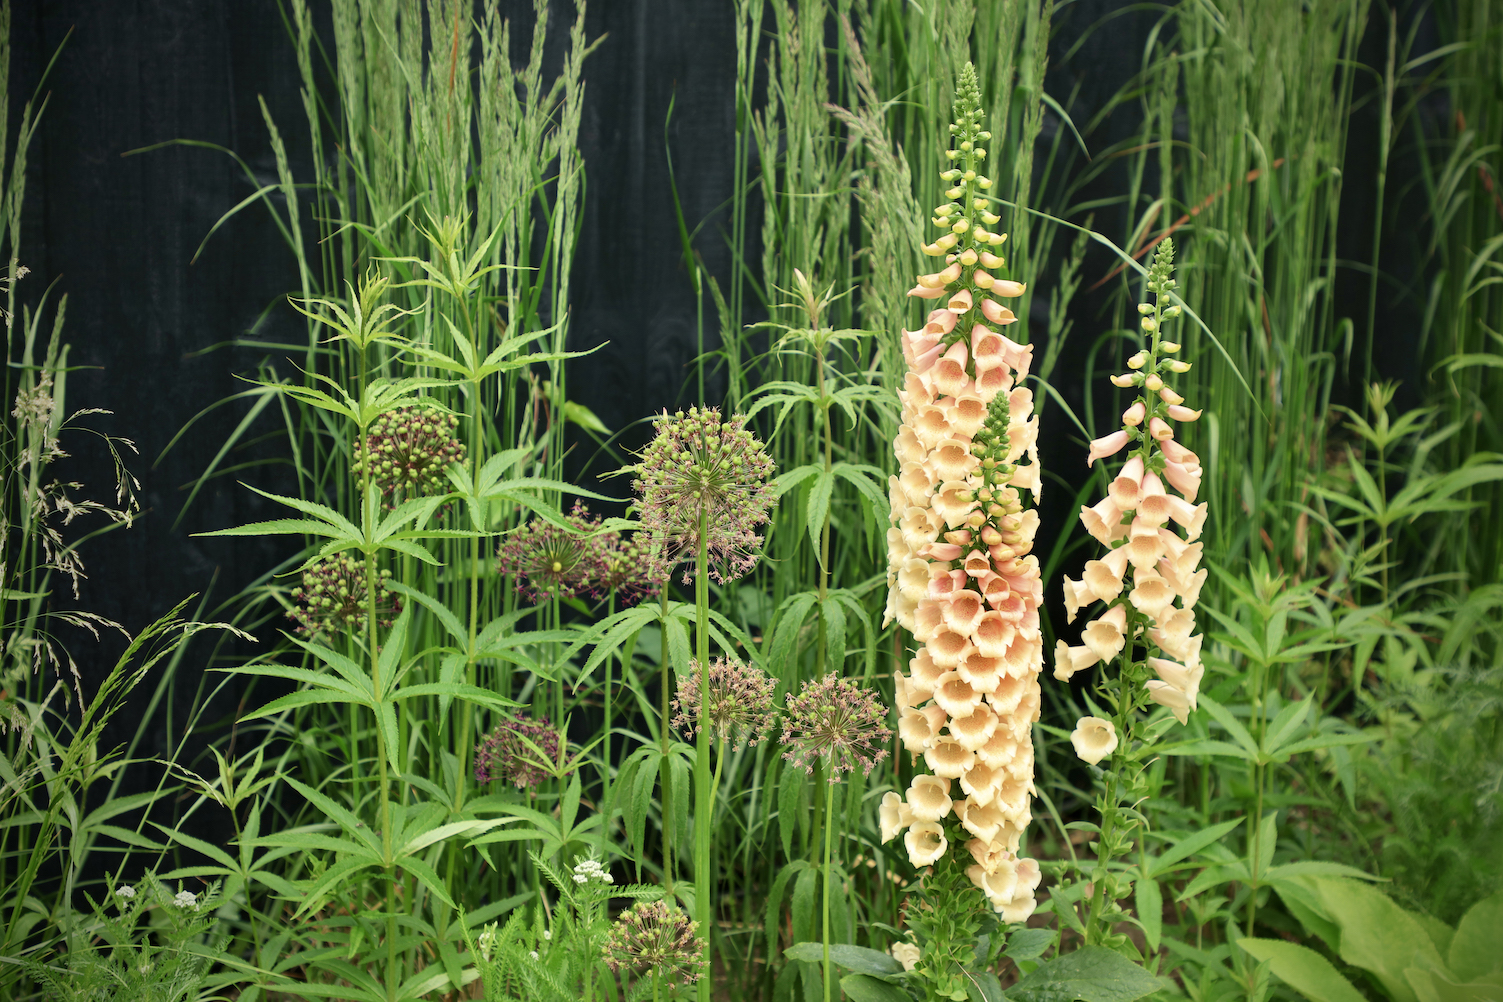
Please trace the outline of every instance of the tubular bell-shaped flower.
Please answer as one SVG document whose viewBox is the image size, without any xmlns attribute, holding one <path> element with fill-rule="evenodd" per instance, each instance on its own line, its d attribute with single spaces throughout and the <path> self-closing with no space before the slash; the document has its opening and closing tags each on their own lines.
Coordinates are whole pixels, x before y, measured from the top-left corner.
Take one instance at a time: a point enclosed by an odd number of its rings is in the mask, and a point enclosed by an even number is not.
<svg viewBox="0 0 1503 1002">
<path fill-rule="evenodd" d="M 1039 518 L 1032 508 L 1041 490 L 1033 393 L 1022 381 L 1032 363 L 1032 348 L 1001 333 L 1019 318 L 1003 301 L 1024 295 L 1027 287 L 1006 274 L 1006 261 L 997 252 L 1006 237 L 986 230 L 998 220 L 988 210 L 989 180 L 979 174 L 990 134 L 980 129 L 979 86 L 969 64 L 958 79 L 951 169 L 943 172 L 948 203 L 935 211 L 948 235 L 931 247 L 933 256 L 945 255 L 944 268 L 918 278 L 911 296 L 936 302 L 921 330 L 902 334 L 908 371 L 900 429 L 893 447 L 904 469 L 893 484 L 888 613 L 921 644 L 911 664 L 899 726 L 905 748 L 929 770 L 915 778 L 905 800 L 883 804 L 883 838 L 899 832 L 902 807 L 913 821 L 904 842 L 914 867 L 934 866 L 935 894 L 967 893 L 966 869 L 974 863 L 968 842 L 991 839 L 1010 816 L 1020 837 L 1032 784 L 1031 723 L 1037 719 L 1043 655 L 1038 610 L 1041 593 L 1038 558 L 1031 555 Z M 1013 922 L 1025 920 L 1033 907 L 1032 891 L 991 879 L 974 907 L 990 905 Z M 1016 837 L 988 865 L 1016 869 Z M 951 780 L 957 780 L 967 800 L 951 805 Z M 993 806 L 1006 790 L 1008 815 Z"/>
</svg>

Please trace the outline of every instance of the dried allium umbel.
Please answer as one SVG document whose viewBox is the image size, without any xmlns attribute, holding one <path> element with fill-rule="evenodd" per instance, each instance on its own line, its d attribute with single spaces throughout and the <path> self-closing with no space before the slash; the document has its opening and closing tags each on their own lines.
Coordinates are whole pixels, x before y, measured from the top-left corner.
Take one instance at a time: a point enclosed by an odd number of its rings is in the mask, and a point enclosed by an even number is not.
<svg viewBox="0 0 1503 1002">
<path fill-rule="evenodd" d="M 657 434 L 640 455 L 633 486 L 640 496 L 640 523 L 660 546 L 667 566 L 696 559 L 702 515 L 708 515 L 707 545 L 711 576 L 721 584 L 743 577 L 755 565 L 761 540 L 755 529 L 764 523 L 777 498 L 769 481 L 776 469 L 760 441 L 745 426 L 745 418 L 739 414 L 723 420 L 717 408 L 692 408 L 656 418 Z"/>
<path fill-rule="evenodd" d="M 1030 815 L 1034 763 L 1031 724 L 1039 718 L 1043 655 L 1039 613 L 1042 591 L 1038 559 L 1031 552 L 1039 520 L 1035 507 L 1041 488 L 1033 394 L 1025 384 L 1033 349 L 1001 333 L 1018 319 L 1005 303 L 1025 294 L 1025 285 L 1006 277 L 1006 262 L 998 253 L 1007 237 L 988 229 L 1000 220 L 988 209 L 991 181 L 981 174 L 990 134 L 980 129 L 979 85 L 969 63 L 959 76 L 948 169 L 940 175 L 950 186 L 932 221 L 946 232 L 922 251 L 946 261 L 940 272 L 921 276 L 909 296 L 937 302 L 921 329 L 902 333 L 907 372 L 901 397 L 902 421 L 894 446 L 901 473 L 891 479 L 887 619 L 896 619 L 921 646 L 896 681 L 900 736 L 908 752 L 928 768 L 905 798 L 891 792 L 882 807 L 883 841 L 909 829 L 905 842 L 914 867 L 934 865 L 950 855 L 1007 922 L 1023 921 L 1034 907 L 1031 885 L 1004 876 L 1035 865 L 1017 856 Z"/>
<path fill-rule="evenodd" d="M 782 732 L 782 744 L 787 747 L 784 758 L 809 774 L 817 760 L 824 758 L 828 782 L 837 782 L 841 775 L 859 769 L 866 775 L 888 755 L 886 744 L 892 733 L 885 723 L 886 710 L 873 693 L 848 679 L 831 672 L 819 680 L 805 680 L 799 695 L 788 697 Z"/>
<path fill-rule="evenodd" d="M 366 568 L 363 561 L 342 553 L 313 561 L 302 570 L 302 586 L 292 590 L 293 607 L 287 615 L 297 623 L 296 632 L 310 636 L 362 631 L 366 628 L 368 612 Z M 378 626 L 389 628 L 403 607 L 400 597 L 388 591 L 390 571 L 383 570 L 378 573 L 376 584 L 376 611 Z"/>
<path fill-rule="evenodd" d="M 655 973 L 670 985 L 684 985 L 696 983 L 703 974 L 703 944 L 696 934 L 697 924 L 681 911 L 672 908 L 663 900 L 640 903 L 624 911 L 612 925 L 602 949 L 603 958 L 610 969 L 617 973 Z"/>
<path fill-rule="evenodd" d="M 776 682 L 766 671 L 754 665 L 747 665 L 734 658 L 717 658 L 711 661 L 708 671 L 709 683 L 707 707 L 702 711 L 699 697 L 700 665 L 696 659 L 690 659 L 689 670 L 678 678 L 677 696 L 674 701 L 674 725 L 687 735 L 697 736 L 701 721 L 708 720 L 712 728 L 712 735 L 725 744 L 732 742 L 757 745 L 775 722 L 772 702 Z"/>
<path fill-rule="evenodd" d="M 416 403 L 399 406 L 375 419 L 369 428 L 366 445 L 369 455 L 370 473 L 389 507 L 414 498 L 448 493 L 449 488 L 445 471 L 450 464 L 465 461 L 466 449 L 456 438 L 457 418 L 433 403 Z M 351 472 L 363 483 L 366 469 L 358 452 Z"/>
<path fill-rule="evenodd" d="M 599 534 L 600 518 L 591 516 L 578 502 L 565 518 L 568 529 L 538 517 L 504 537 L 498 548 L 498 571 L 514 578 L 518 591 L 534 602 L 585 595 L 597 596 L 605 587 L 607 574 L 607 541 Z"/>
<path fill-rule="evenodd" d="M 560 737 L 545 717 L 535 721 L 520 718 L 505 720 L 480 742 L 475 749 L 474 769 L 477 782 L 484 784 L 494 780 L 507 780 L 519 789 L 538 786 L 553 774 L 544 764 L 558 762 Z"/>
</svg>

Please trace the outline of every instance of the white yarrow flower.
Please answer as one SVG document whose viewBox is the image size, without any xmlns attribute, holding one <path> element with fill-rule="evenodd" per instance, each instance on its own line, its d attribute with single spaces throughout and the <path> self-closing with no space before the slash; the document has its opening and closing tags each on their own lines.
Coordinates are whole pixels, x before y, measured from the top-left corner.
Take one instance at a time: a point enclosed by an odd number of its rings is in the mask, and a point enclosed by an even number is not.
<svg viewBox="0 0 1503 1002">
<path fill-rule="evenodd" d="M 172 903 L 177 907 L 186 909 L 197 907 L 197 899 L 195 893 L 184 890 L 178 892 L 174 897 Z"/>
</svg>

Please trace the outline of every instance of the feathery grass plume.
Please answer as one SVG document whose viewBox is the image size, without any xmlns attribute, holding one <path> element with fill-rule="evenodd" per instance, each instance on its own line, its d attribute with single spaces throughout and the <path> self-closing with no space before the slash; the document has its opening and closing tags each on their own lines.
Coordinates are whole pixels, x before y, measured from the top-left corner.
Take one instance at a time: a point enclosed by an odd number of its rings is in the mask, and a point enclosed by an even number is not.
<svg viewBox="0 0 1503 1002">
<path fill-rule="evenodd" d="M 601 951 L 607 966 L 615 973 L 652 974 L 671 986 L 694 984 L 703 976 L 703 943 L 697 934 L 697 923 L 663 900 L 638 903 L 623 912 L 611 928 Z"/>
<path fill-rule="evenodd" d="M 831 673 L 818 680 L 806 680 L 798 695 L 788 697 L 782 731 L 782 742 L 788 749 L 783 756 L 788 761 L 811 775 L 816 760 L 824 758 L 827 780 L 833 784 L 844 774 L 859 769 L 866 775 L 888 755 L 885 744 L 892 734 L 884 722 L 885 709 L 874 695 L 852 680 Z"/>
<path fill-rule="evenodd" d="M 776 682 L 766 671 L 754 665 L 746 665 L 738 659 L 721 657 L 713 660 L 708 669 L 709 695 L 702 708 L 700 697 L 700 667 L 697 659 L 691 658 L 688 671 L 679 676 L 674 708 L 676 712 L 673 723 L 686 735 L 697 736 L 700 726 L 707 724 L 722 744 L 758 744 L 774 724 L 773 695 Z"/>
<path fill-rule="evenodd" d="M 552 775 L 544 766 L 545 762 L 555 762 L 559 759 L 560 736 L 544 716 L 536 721 L 520 718 L 505 720 L 480 742 L 475 749 L 474 768 L 476 781 L 483 784 L 499 779 L 507 780 L 519 789 L 536 787 Z"/>
<path fill-rule="evenodd" d="M 1196 705 L 1203 668 L 1200 661 L 1202 635 L 1195 633 L 1195 607 L 1208 572 L 1199 565 L 1207 503 L 1194 504 L 1202 480 L 1198 456 L 1175 441 L 1173 424 L 1198 420 L 1202 412 L 1190 409 L 1168 381 L 1190 370 L 1190 364 L 1175 357 L 1181 346 L 1164 338 L 1164 325 L 1181 314 L 1179 305 L 1164 305 L 1177 284 L 1173 278 L 1173 241 L 1166 238 L 1157 249 L 1146 285 L 1156 301 L 1138 305 L 1147 346 L 1128 359 L 1129 372 L 1110 377 L 1119 389 L 1137 388 L 1140 396 L 1122 413 L 1123 428 L 1090 442 L 1088 465 L 1130 449 L 1100 502 L 1079 512 L 1084 527 L 1109 553 L 1086 563 L 1082 580 L 1064 579 L 1067 616 L 1072 623 L 1082 609 L 1102 602 L 1107 609 L 1085 626 L 1082 645 L 1056 644 L 1054 677 L 1065 682 L 1078 672 L 1118 660 L 1118 672 L 1102 671 L 1096 683 L 1097 700 L 1113 710 L 1111 719 L 1083 717 L 1071 737 L 1078 756 L 1092 766 L 1109 759 L 1097 808 L 1101 818 L 1091 904 L 1085 928 L 1087 943 L 1099 943 L 1121 917 L 1110 859 L 1130 851 L 1139 815 L 1124 808 L 1146 794 L 1141 766 L 1157 733 L 1138 728 L 1138 713 L 1156 703 L 1167 708 L 1182 725 Z"/>
<path fill-rule="evenodd" d="M 671 566 L 694 557 L 698 549 L 701 515 L 708 514 L 708 548 L 711 577 L 722 584 L 741 578 L 755 566 L 761 539 L 756 532 L 778 500 L 769 481 L 776 469 L 759 439 L 745 428 L 745 418 L 739 414 L 723 420 L 715 407 L 692 407 L 688 411 L 659 415 L 655 437 L 640 455 L 633 486 L 640 494 L 640 520 L 644 531 L 663 546 L 663 559 Z"/>
<path fill-rule="evenodd" d="M 1006 277 L 1002 234 L 989 230 L 999 221 L 984 194 L 992 182 L 979 172 L 986 154 L 975 71 L 969 64 L 959 74 L 948 169 L 939 176 L 951 185 L 931 221 L 945 232 L 922 252 L 945 260 L 940 272 L 921 276 L 909 296 L 939 302 L 921 329 L 902 333 L 906 372 L 901 426 L 894 445 L 902 473 L 890 480 L 893 527 L 889 530 L 888 621 L 895 619 L 922 644 L 897 683 L 900 738 L 916 762 L 921 755 L 931 775 L 918 775 L 905 797 L 888 792 L 881 808 L 881 834 L 886 841 L 904 831 L 911 864 L 936 868 L 925 877 L 923 903 L 909 918 L 925 952 L 919 966 L 943 993 L 957 988 L 983 907 L 957 908 L 972 884 L 1006 923 L 1025 921 L 1034 909 L 1038 865 L 1017 855 L 1030 815 L 1034 760 L 1030 725 L 1038 719 L 1043 658 L 1038 611 L 1042 593 L 1038 560 L 1031 553 L 1039 516 L 1024 500 L 1041 489 L 1033 395 L 1022 383 L 1032 361 L 1032 347 L 1013 342 L 1001 332 L 1017 319 L 1004 301 L 1023 295 L 1024 285 Z"/>
<path fill-rule="evenodd" d="M 301 587 L 294 588 L 291 593 L 294 604 L 286 615 L 297 623 L 296 632 L 309 636 L 327 635 L 349 631 L 358 634 L 366 628 L 367 598 L 366 569 L 363 560 L 342 553 L 315 560 L 303 569 Z M 401 598 L 389 591 L 390 570 L 380 570 L 377 582 L 377 622 L 383 628 L 389 628 L 403 608 Z"/>
<path fill-rule="evenodd" d="M 607 540 L 597 532 L 601 522 L 598 516 L 591 516 L 581 503 L 577 503 L 565 519 L 569 529 L 543 519 L 534 519 L 505 537 L 498 547 L 498 572 L 514 578 L 518 591 L 532 602 L 542 602 L 554 597 L 569 598 L 579 595 L 597 596 L 610 586 L 610 559 Z"/>
<path fill-rule="evenodd" d="M 466 448 L 455 436 L 458 419 L 431 402 L 399 406 L 377 418 L 370 426 L 367 441 L 371 477 L 381 492 L 389 508 L 413 498 L 446 493 L 449 489 L 445 471 L 450 464 L 465 462 Z M 358 452 L 351 471 L 363 483 L 366 471 Z"/>
</svg>

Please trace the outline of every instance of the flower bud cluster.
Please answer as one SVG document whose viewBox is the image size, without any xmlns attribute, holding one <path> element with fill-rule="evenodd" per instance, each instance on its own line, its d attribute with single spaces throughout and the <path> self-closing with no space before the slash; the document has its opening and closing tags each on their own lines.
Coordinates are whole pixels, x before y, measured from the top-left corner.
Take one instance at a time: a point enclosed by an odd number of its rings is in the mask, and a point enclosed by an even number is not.
<svg viewBox="0 0 1503 1002">
<path fill-rule="evenodd" d="M 1032 349 L 1000 333 L 1017 319 L 1001 302 L 1023 295 L 1025 286 L 997 275 L 1005 263 L 991 252 L 1005 238 L 986 229 L 997 222 L 978 193 L 990 185 L 974 168 L 983 155 L 979 87 L 968 63 L 957 84 L 957 166 L 941 176 L 954 184 L 937 216 L 953 222 L 946 269 L 920 278 L 912 296 L 943 301 L 920 330 L 902 333 L 907 368 L 900 431 L 894 445 L 901 473 L 891 479 L 887 621 L 896 619 L 922 646 L 896 680 L 900 738 L 916 762 L 921 755 L 929 771 L 916 777 L 905 797 L 887 793 L 880 812 L 884 842 L 906 829 L 905 844 L 913 866 L 933 865 L 954 848 L 969 877 L 1007 922 L 1022 922 L 1033 912 L 1038 864 L 1017 857 L 1034 790 L 1031 725 L 1039 716 L 1043 654 L 1038 612 L 1042 594 L 1038 560 L 1031 552 L 1039 516 L 1024 500 L 1041 489 L 1033 395 L 1022 382 L 1032 362 Z"/>
<path fill-rule="evenodd" d="M 656 435 L 640 456 L 633 488 L 640 493 L 640 522 L 655 542 L 660 543 L 667 566 L 696 558 L 702 514 L 708 514 L 708 548 L 713 579 L 723 584 L 742 577 L 754 567 L 761 540 L 755 531 L 766 519 L 777 498 L 769 481 L 776 470 L 762 443 L 746 427 L 742 414 L 723 420 L 717 408 L 694 408 L 658 417 Z"/>
<path fill-rule="evenodd" d="M 606 588 L 610 571 L 611 534 L 599 534 L 600 518 L 590 514 L 578 501 L 569 515 L 565 516 L 566 528 L 540 518 L 534 519 L 505 536 L 498 547 L 498 572 L 514 578 L 518 591 L 534 603 L 555 597 L 597 596 Z"/>
<path fill-rule="evenodd" d="M 364 562 L 348 554 L 343 553 L 315 560 L 302 570 L 302 586 L 291 590 L 292 606 L 287 615 L 298 624 L 294 631 L 307 636 L 326 635 L 347 631 L 358 632 L 365 630 L 368 611 L 366 571 Z M 377 623 L 383 628 L 389 628 L 402 609 L 401 598 L 389 591 L 390 570 L 380 570 L 377 579 Z"/>
<path fill-rule="evenodd" d="M 754 665 L 747 665 L 733 657 L 713 659 L 708 669 L 709 680 L 707 705 L 702 710 L 699 690 L 700 665 L 697 659 L 690 658 L 688 671 L 679 676 L 674 707 L 676 714 L 672 723 L 683 733 L 691 737 L 697 736 L 701 720 L 707 720 L 712 728 L 712 736 L 725 743 L 758 745 L 775 721 L 773 702 L 775 680 L 764 670 Z"/>
<path fill-rule="evenodd" d="M 1172 279 L 1173 245 L 1165 238 L 1155 257 L 1148 284 L 1158 305 L 1141 304 L 1139 310 L 1150 345 L 1127 361 L 1130 372 L 1111 378 L 1115 386 L 1140 388 L 1142 394 L 1123 414 L 1123 429 L 1091 442 L 1088 465 L 1133 446 L 1100 503 L 1080 510 L 1082 525 L 1110 552 L 1086 563 L 1082 580 L 1064 579 L 1066 610 L 1071 623 L 1081 609 L 1100 601 L 1108 608 L 1085 627 L 1082 645 L 1073 647 L 1061 640 L 1056 646 L 1054 676 L 1061 681 L 1100 662 L 1110 662 L 1132 641 L 1166 656 L 1148 656 L 1147 664 L 1159 677 L 1146 682 L 1149 699 L 1168 708 L 1182 724 L 1195 707 L 1203 671 L 1200 658 L 1202 636 L 1196 633 L 1194 609 L 1208 572 L 1199 566 L 1207 504 L 1194 504 L 1202 476 L 1198 456 L 1175 440 L 1175 423 L 1195 421 L 1202 411 L 1188 409 L 1165 377 L 1189 368 L 1174 358 L 1181 345 L 1164 339 L 1163 324 L 1179 315 L 1179 307 L 1162 305 L 1177 283 Z"/>
<path fill-rule="evenodd" d="M 389 506 L 417 497 L 448 493 L 445 471 L 450 464 L 465 461 L 466 449 L 455 437 L 458 419 L 430 402 L 400 406 L 376 418 L 368 431 L 366 444 L 371 475 Z M 367 472 L 364 460 L 357 454 L 352 471 L 362 483 Z"/>
<path fill-rule="evenodd" d="M 681 911 L 662 900 L 640 903 L 624 911 L 612 926 L 601 949 L 605 963 L 613 972 L 656 973 L 670 986 L 696 983 L 703 974 L 703 944 L 697 935 L 697 924 Z"/>
<path fill-rule="evenodd" d="M 474 758 L 474 773 L 478 783 L 485 784 L 497 779 L 509 780 L 518 789 L 538 786 L 552 774 L 543 767 L 544 761 L 555 762 L 559 759 L 560 736 L 545 717 L 535 721 L 520 718 L 505 720 L 476 746 Z"/>
</svg>

